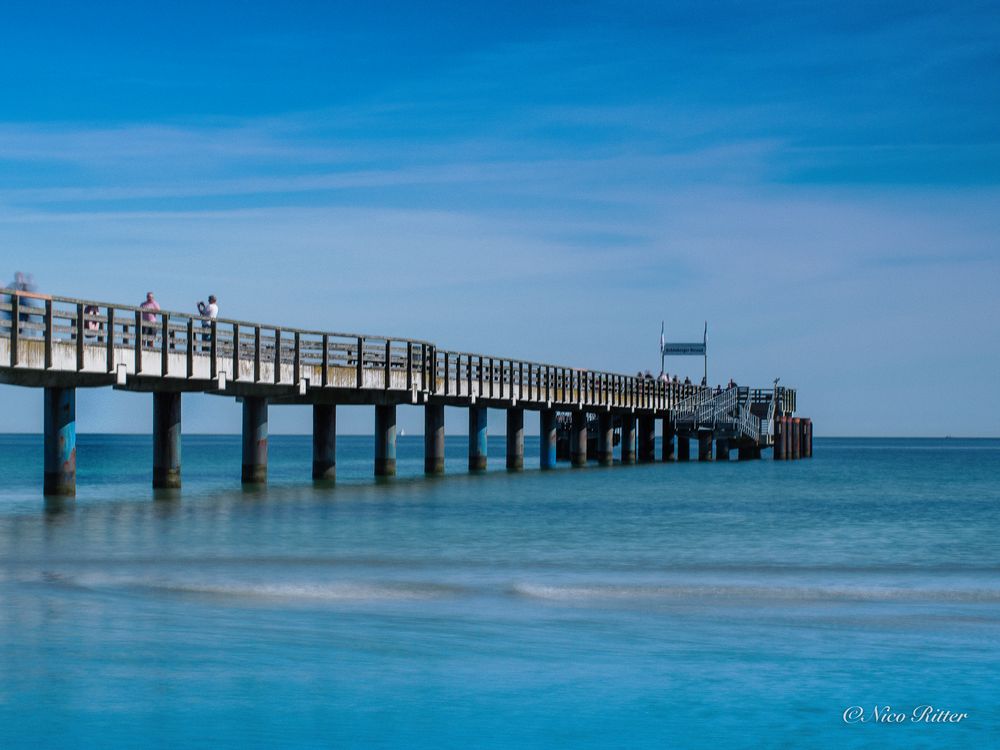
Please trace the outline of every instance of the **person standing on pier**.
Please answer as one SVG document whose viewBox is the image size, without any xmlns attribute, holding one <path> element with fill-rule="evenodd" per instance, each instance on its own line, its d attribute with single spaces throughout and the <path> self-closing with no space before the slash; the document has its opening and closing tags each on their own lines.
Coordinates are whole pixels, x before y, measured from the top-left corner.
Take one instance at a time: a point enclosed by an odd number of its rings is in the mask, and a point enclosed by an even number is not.
<svg viewBox="0 0 1000 750">
<path fill-rule="evenodd" d="M 203 342 L 209 343 L 212 337 L 211 332 L 212 323 L 218 316 L 218 307 L 215 295 L 209 295 L 207 306 L 203 301 L 199 301 L 197 305 L 199 313 L 203 318 L 201 325 L 203 330 L 202 335 Z"/>
<path fill-rule="evenodd" d="M 156 330 L 155 325 L 142 326 L 142 333 L 146 345 L 151 349 L 154 344 Z M 149 311 L 159 311 L 160 307 L 154 296 L 154 292 L 147 292 L 146 299 L 140 306 L 140 308 Z M 148 323 L 155 324 L 156 320 L 156 315 L 152 312 L 147 312 L 142 315 L 144 321 Z"/>
</svg>

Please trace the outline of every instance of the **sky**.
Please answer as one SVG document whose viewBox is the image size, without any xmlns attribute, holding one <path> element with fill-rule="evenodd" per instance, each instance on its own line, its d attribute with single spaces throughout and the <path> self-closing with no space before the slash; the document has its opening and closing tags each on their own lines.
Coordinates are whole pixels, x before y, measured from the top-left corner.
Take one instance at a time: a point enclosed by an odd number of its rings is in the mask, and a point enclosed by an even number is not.
<svg viewBox="0 0 1000 750">
<path fill-rule="evenodd" d="M 0 279 L 31 271 L 43 292 L 135 304 L 152 288 L 165 309 L 193 311 L 196 301 L 217 294 L 221 316 L 309 328 L 421 338 L 447 348 L 622 372 L 657 369 L 661 320 L 671 341 L 696 341 L 708 320 L 710 381 L 797 387 L 800 414 L 813 418 L 817 436 L 1000 436 L 1000 6 L 996 2 L 542 3 L 52 3 L 7 1 L 0 40 Z M 151 397 L 102 389 L 78 393 L 78 431 L 144 432 L 151 426 Z M 187 395 L 183 427 L 189 432 L 237 432 L 241 409 L 232 399 Z M 0 432 L 40 432 L 42 393 L 0 385 Z M 312 422 L 306 407 L 273 407 L 270 431 L 307 433 Z M 371 409 L 343 409 L 340 432 L 371 433 Z M 673 358 L 666 370 L 700 377 L 700 358 Z M 405 407 L 398 416 L 407 433 L 423 430 L 420 409 Z M 448 433 L 467 430 L 462 413 L 448 410 Z M 497 414 L 490 432 L 504 431 Z"/>
</svg>

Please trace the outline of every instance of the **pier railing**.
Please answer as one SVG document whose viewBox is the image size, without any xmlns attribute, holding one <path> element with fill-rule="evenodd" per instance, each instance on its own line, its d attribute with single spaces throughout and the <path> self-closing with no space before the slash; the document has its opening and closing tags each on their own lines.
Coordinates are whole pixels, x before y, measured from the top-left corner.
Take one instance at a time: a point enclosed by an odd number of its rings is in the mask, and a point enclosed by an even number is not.
<svg viewBox="0 0 1000 750">
<path fill-rule="evenodd" d="M 629 408 L 658 411 L 680 409 L 713 397 L 710 387 L 477 353 L 444 350 L 425 340 L 356 333 L 319 331 L 225 318 L 210 319 L 195 314 L 3 289 L 0 299 L 0 368 L 215 382 L 220 389 L 230 382 L 320 388 L 404 391 L 470 401 L 485 400 L 586 407 Z"/>
</svg>

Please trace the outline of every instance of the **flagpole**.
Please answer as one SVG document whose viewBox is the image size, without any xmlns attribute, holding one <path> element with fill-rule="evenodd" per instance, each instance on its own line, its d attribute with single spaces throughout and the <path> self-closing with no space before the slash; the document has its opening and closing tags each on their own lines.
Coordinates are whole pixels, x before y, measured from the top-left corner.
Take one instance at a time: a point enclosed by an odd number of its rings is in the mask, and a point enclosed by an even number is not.
<svg viewBox="0 0 1000 750">
<path fill-rule="evenodd" d="M 665 331 L 665 325 L 664 321 L 661 321 L 661 335 L 660 339 L 661 361 L 661 374 L 665 372 L 665 351 L 664 353 L 665 343 L 664 335 Z"/>
<path fill-rule="evenodd" d="M 708 385 L 707 372 L 707 321 L 705 321 L 704 332 L 703 336 L 704 366 L 704 381 L 706 386 Z"/>
</svg>

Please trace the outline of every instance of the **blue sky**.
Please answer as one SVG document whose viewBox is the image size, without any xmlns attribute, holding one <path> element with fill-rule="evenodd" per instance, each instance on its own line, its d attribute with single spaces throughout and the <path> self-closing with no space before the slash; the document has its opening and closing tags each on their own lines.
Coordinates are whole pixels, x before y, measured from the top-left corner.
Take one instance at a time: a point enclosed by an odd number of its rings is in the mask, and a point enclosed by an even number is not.
<svg viewBox="0 0 1000 750">
<path fill-rule="evenodd" d="M 134 303 L 150 287 L 170 309 L 190 309 L 210 292 L 218 295 L 224 317 L 432 339 L 442 346 L 629 372 L 656 367 L 660 320 L 674 340 L 696 339 L 709 319 L 711 380 L 768 383 L 776 376 L 800 389 L 800 407 L 826 435 L 1000 435 L 1000 303 L 1000 7 L 995 3 L 668 3 L 476 4 L 352 3 L 87 5 L 5 2 L 0 50 L 0 276 L 31 270 L 45 292 Z M 151 419 L 148 398 L 104 391 L 79 394 L 80 430 L 145 431 Z M 185 429 L 234 432 L 240 423 L 237 404 L 209 397 L 186 397 Z M 42 398 L 3 386 L 0 390 L 0 431 L 38 431 Z M 307 410 L 273 409 L 272 431 L 307 432 Z M 341 420 L 342 432 L 369 432 L 371 414 L 350 408 Z M 420 412 L 404 408 L 400 421 L 411 433 L 420 431 Z M 698 359 L 668 361 L 668 369 L 699 373 Z M 448 432 L 466 430 L 458 412 L 448 415 Z M 937 395 L 957 383 L 972 398 Z"/>
</svg>

